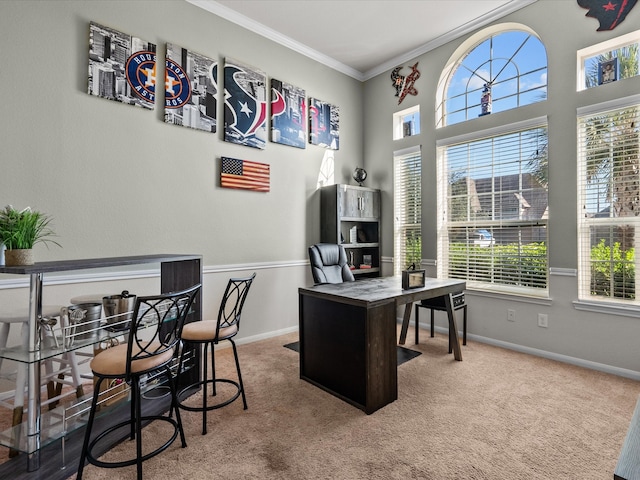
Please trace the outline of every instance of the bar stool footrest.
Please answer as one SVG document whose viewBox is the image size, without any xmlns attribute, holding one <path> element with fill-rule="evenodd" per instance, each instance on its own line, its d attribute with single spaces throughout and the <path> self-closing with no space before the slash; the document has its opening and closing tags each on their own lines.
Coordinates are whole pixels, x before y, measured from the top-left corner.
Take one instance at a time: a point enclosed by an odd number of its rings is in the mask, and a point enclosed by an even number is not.
<svg viewBox="0 0 640 480">
<path fill-rule="evenodd" d="M 192 384 L 182 389 L 178 394 L 178 407 L 184 410 L 201 412 L 213 410 L 221 408 L 230 404 L 240 397 L 242 391 L 239 383 L 233 380 L 217 378 L 218 379 L 210 379 Z M 207 395 L 206 385 L 215 383 L 224 383 L 233 385 L 236 389 L 233 395 L 228 399 L 213 405 L 201 406 L 194 406 L 184 405 L 180 399 L 184 393 L 197 387 L 204 386 L 202 395 Z"/>
<path fill-rule="evenodd" d="M 104 468 L 117 468 L 135 465 L 140 461 L 136 458 L 117 462 L 104 462 L 94 457 L 92 451 L 98 443 L 103 438 L 113 432 L 124 427 L 130 427 L 133 422 L 132 420 L 128 420 L 110 427 L 101 433 L 89 443 L 87 454 L 87 461 L 92 464 Z M 140 418 L 143 423 L 157 420 L 166 421 L 174 426 L 174 431 L 169 440 L 161 446 L 141 457 L 141 461 L 143 462 L 157 455 L 168 448 L 176 439 L 179 433 L 179 427 L 177 421 L 172 418 L 164 416 L 144 416 Z"/>
</svg>

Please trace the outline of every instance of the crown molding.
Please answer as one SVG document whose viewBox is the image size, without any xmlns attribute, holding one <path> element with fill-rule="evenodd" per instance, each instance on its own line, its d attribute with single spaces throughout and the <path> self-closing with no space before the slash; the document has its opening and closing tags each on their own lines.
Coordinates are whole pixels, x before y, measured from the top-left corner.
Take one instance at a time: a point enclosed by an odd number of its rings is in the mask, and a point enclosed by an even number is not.
<svg viewBox="0 0 640 480">
<path fill-rule="evenodd" d="M 451 31 L 423 45 L 404 54 L 389 60 L 378 66 L 363 73 L 364 81 L 368 80 L 378 75 L 396 67 L 405 62 L 410 61 L 423 54 L 435 49 L 472 31 L 487 25 L 525 7 L 538 1 L 539 0 L 513 0 L 508 3 Z"/>
<path fill-rule="evenodd" d="M 311 48 L 292 39 L 272 29 L 212 0 L 185 0 L 192 4 L 262 36 L 288 48 L 344 74 L 352 77 L 360 81 L 364 81 L 363 73 Z"/>
<path fill-rule="evenodd" d="M 400 56 L 393 58 L 374 68 L 365 72 L 361 72 L 290 38 L 272 29 L 212 0 L 186 0 L 187 2 L 214 14 L 310 58 L 315 61 L 362 82 L 370 79 L 405 62 L 413 59 L 423 54 L 514 12 L 534 3 L 539 0 L 513 0 L 508 3 L 429 42 Z"/>
</svg>

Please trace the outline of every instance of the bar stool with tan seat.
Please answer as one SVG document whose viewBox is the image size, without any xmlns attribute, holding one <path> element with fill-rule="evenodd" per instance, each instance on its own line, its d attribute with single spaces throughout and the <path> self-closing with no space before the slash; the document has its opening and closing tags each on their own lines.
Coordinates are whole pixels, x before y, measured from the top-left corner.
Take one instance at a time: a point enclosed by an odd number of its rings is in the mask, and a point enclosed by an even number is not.
<svg viewBox="0 0 640 480">
<path fill-rule="evenodd" d="M 239 327 L 242 310 L 250 287 L 256 275 L 255 273 L 248 278 L 230 278 L 222 298 L 217 320 L 204 320 L 185 324 L 181 333 L 181 340 L 186 343 L 193 343 L 199 346 L 204 345 L 204 353 L 202 357 L 202 380 L 183 388 L 178 395 L 180 408 L 189 411 L 201 411 L 203 416 L 202 434 L 207 434 L 207 412 L 230 404 L 242 395 L 244 409 L 247 410 L 247 404 L 236 345 L 233 338 L 239 331 Z M 232 345 L 238 381 L 216 377 L 214 345 L 227 339 Z M 229 397 L 212 405 L 208 404 L 207 384 L 212 384 L 212 397 L 217 395 L 216 383 L 226 383 L 235 387 L 234 393 Z M 183 400 L 187 395 L 202 386 L 202 406 L 197 406 L 186 405 Z M 211 360 L 212 378 L 208 380 L 207 361 L 209 346 L 211 346 Z M 185 356 L 188 349 L 183 348 L 180 360 L 179 371 L 181 371 L 185 363 Z"/>
<path fill-rule="evenodd" d="M 127 342 L 104 350 L 95 356 L 90 365 L 96 381 L 77 474 L 77 480 L 81 480 L 86 461 L 99 467 L 114 468 L 137 465 L 137 479 L 142 480 L 142 463 L 167 449 L 179 435 L 182 448 L 187 447 L 178 407 L 175 383 L 171 369 L 183 324 L 200 289 L 199 284 L 185 290 L 153 296 L 137 296 Z M 112 425 L 91 439 L 92 430 L 99 405 L 101 387 L 103 383 L 115 379 L 123 379 L 131 388 L 130 417 L 125 421 Z M 168 415 L 143 415 L 142 403 L 143 401 L 141 379 L 146 379 L 152 375 L 164 375 L 171 394 L 171 405 Z M 113 433 L 125 427 L 128 429 L 130 440 L 136 439 L 135 457 L 128 460 L 107 462 L 97 459 L 93 452 L 103 439 L 113 441 Z M 165 443 L 151 452 L 143 454 L 142 445 L 142 423 L 156 420 L 161 420 L 173 425 L 173 433 Z M 174 410 L 176 419 L 172 417 Z"/>
</svg>

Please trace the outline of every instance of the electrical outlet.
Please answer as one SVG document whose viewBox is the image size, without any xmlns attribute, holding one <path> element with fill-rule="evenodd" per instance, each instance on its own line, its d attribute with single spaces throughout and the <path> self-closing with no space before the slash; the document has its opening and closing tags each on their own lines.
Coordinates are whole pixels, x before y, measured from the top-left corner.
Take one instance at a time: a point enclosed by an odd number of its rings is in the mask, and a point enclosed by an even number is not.
<svg viewBox="0 0 640 480">
<path fill-rule="evenodd" d="M 540 327 L 547 328 L 548 326 L 548 315 L 546 314 L 539 313 L 538 316 L 538 326 Z"/>
<path fill-rule="evenodd" d="M 515 310 L 511 309 L 508 309 L 507 312 L 507 320 L 510 321 L 514 322 L 515 320 Z"/>
</svg>

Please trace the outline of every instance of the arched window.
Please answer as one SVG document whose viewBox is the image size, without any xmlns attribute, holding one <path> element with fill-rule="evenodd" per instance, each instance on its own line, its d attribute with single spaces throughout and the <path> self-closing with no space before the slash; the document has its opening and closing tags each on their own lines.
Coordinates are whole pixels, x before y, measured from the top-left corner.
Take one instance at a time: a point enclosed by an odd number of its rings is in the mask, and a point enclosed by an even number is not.
<svg viewBox="0 0 640 480">
<path fill-rule="evenodd" d="M 441 77 L 437 103 L 437 113 L 436 126 L 441 127 L 465 121 L 482 116 L 511 109 L 545 100 L 547 91 L 547 59 L 545 47 L 535 34 L 522 25 L 522 29 L 510 27 L 508 31 L 491 32 L 487 38 L 485 30 L 481 38 L 473 36 L 456 51 Z"/>
<path fill-rule="evenodd" d="M 548 296 L 548 199 L 547 118 L 539 115 L 539 109 L 521 109 L 509 115 L 496 116 L 491 122 L 468 121 L 546 99 L 547 85 L 546 51 L 535 33 L 523 25 L 508 24 L 493 26 L 470 37 L 454 53 L 441 75 L 437 93 L 437 126 L 442 127 L 456 123 L 455 136 L 445 137 L 449 129 L 442 129 L 436 135 L 438 158 L 438 253 L 437 264 L 439 277 L 465 279 L 468 288 L 543 298 Z"/>
</svg>

